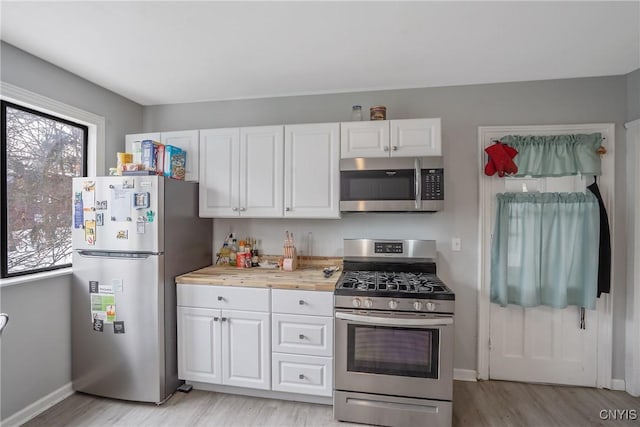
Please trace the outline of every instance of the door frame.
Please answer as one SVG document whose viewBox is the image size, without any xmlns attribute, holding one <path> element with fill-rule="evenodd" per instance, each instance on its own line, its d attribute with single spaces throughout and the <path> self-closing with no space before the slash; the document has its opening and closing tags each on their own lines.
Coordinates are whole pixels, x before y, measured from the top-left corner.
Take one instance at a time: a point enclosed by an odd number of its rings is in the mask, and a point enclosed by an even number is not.
<svg viewBox="0 0 640 427">
<path fill-rule="evenodd" d="M 487 137 L 491 139 L 511 134 L 547 135 L 600 132 L 605 139 L 606 154 L 602 160 L 602 175 L 599 179 L 600 186 L 607 191 L 602 191 L 610 222 L 612 266 L 615 259 L 615 224 L 612 220 L 615 216 L 614 189 L 615 123 L 597 123 L 595 124 L 552 125 L 502 126 L 478 126 L 479 197 L 478 280 L 478 379 L 489 380 L 490 334 L 490 281 L 488 276 L 490 272 L 490 251 L 485 249 L 490 247 L 494 219 L 489 213 L 494 200 L 489 190 L 491 179 L 484 175 L 484 164 L 486 160 L 484 153 L 484 142 Z M 597 317 L 597 365 L 596 388 L 612 388 L 612 309 L 614 286 L 612 286 L 611 292 L 598 298 L 596 307 Z M 611 270 L 611 284 L 615 283 L 615 269 Z"/>
</svg>

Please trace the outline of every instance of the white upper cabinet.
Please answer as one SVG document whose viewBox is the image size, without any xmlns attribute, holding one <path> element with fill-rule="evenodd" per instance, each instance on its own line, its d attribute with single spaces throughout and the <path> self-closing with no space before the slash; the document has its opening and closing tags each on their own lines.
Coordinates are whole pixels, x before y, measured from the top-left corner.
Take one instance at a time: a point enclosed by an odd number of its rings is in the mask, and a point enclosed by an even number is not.
<svg viewBox="0 0 640 427">
<path fill-rule="evenodd" d="M 391 149 L 390 151 L 391 157 L 403 157 L 442 156 L 441 143 L 441 121 L 439 117 L 433 119 L 390 120 L 391 135 L 390 142 Z"/>
<path fill-rule="evenodd" d="M 151 140 L 159 142 L 165 145 L 172 145 L 180 148 L 187 152 L 186 161 L 186 171 L 185 180 L 198 182 L 199 176 L 198 168 L 199 164 L 199 130 L 188 130 L 184 131 L 158 132 L 147 133 L 131 134 L 125 135 L 125 152 L 134 153 L 133 146 L 133 141 Z"/>
<path fill-rule="evenodd" d="M 200 130 L 200 217 L 275 217 L 283 215 L 283 151 L 284 147 L 282 126 L 259 127 Z"/>
<path fill-rule="evenodd" d="M 198 181 L 199 175 L 198 168 L 199 170 L 199 130 L 188 130 L 186 131 L 182 131 L 162 132 L 160 136 L 160 141 L 165 145 L 170 145 L 178 147 L 187 153 L 185 170 L 186 168 L 185 181 Z"/>
<path fill-rule="evenodd" d="M 291 125 L 285 126 L 284 158 L 284 216 L 294 218 L 340 218 L 339 203 L 339 162 L 340 154 L 339 123 Z"/>
<path fill-rule="evenodd" d="M 389 123 L 386 121 L 361 121 L 359 122 L 345 122 L 341 123 L 341 158 L 374 157 L 389 157 L 389 143 L 390 139 L 389 130 Z"/>
<path fill-rule="evenodd" d="M 408 157 L 441 156 L 441 121 L 439 117 L 432 119 L 417 119 L 382 121 L 346 122 L 341 124 L 341 158 L 374 157 Z"/>
</svg>

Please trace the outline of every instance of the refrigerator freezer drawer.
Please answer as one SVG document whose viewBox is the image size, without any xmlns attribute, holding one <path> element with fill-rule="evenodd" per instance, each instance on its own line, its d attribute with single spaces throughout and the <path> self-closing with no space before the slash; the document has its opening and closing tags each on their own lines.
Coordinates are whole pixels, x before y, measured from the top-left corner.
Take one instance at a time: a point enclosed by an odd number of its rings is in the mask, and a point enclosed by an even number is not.
<svg viewBox="0 0 640 427">
<path fill-rule="evenodd" d="M 166 387 L 167 370 L 177 371 L 177 367 L 165 367 L 165 337 L 163 301 L 164 295 L 162 279 L 163 255 L 136 256 L 137 258 L 84 256 L 74 251 L 73 258 L 74 270 L 72 284 L 72 377 L 74 390 L 112 398 L 159 403 L 174 391 Z M 103 316 L 101 302 L 113 303 L 110 315 L 102 325 L 102 331 L 93 320 L 94 314 L 99 318 Z"/>
</svg>

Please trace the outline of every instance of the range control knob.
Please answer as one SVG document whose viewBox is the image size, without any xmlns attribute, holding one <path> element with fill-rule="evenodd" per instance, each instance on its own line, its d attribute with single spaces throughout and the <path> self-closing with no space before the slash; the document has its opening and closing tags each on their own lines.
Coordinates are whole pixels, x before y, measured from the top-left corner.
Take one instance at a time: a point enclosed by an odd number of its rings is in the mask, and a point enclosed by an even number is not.
<svg viewBox="0 0 640 427">
<path fill-rule="evenodd" d="M 398 305 L 398 302 L 394 300 L 390 300 L 388 303 L 389 308 L 392 309 L 396 309 Z"/>
<path fill-rule="evenodd" d="M 359 308 L 361 306 L 361 302 L 358 298 L 354 298 L 352 301 L 353 308 L 354 307 Z"/>
<path fill-rule="evenodd" d="M 368 298 L 363 301 L 364 308 L 372 308 L 373 306 L 373 301 L 369 298 Z"/>
<path fill-rule="evenodd" d="M 421 311 L 423 307 L 423 303 L 420 301 L 415 301 L 413 304 L 414 309 L 417 311 Z"/>
<path fill-rule="evenodd" d="M 435 311 L 436 307 L 436 304 L 432 302 L 427 302 L 426 305 L 426 309 L 429 311 Z"/>
</svg>

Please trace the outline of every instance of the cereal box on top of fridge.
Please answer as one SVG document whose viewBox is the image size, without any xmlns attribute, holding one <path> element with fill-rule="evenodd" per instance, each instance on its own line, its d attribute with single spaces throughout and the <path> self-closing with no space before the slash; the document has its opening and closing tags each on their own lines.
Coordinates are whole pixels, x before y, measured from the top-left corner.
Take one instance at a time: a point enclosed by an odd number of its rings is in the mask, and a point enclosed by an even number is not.
<svg viewBox="0 0 640 427">
<path fill-rule="evenodd" d="M 174 156 L 183 151 L 180 148 L 172 145 L 165 145 L 164 162 L 164 177 L 171 177 L 171 163 Z"/>
<path fill-rule="evenodd" d="M 162 144 L 160 144 L 156 146 L 156 160 L 155 164 L 156 168 L 155 168 L 157 176 L 158 175 L 163 175 L 164 165 L 164 160 L 165 146 Z"/>
<path fill-rule="evenodd" d="M 143 140 L 141 143 L 141 163 L 143 164 L 144 170 L 149 170 L 156 171 L 156 157 L 157 146 L 161 145 L 161 143 L 155 141 L 149 140 Z"/>
</svg>

